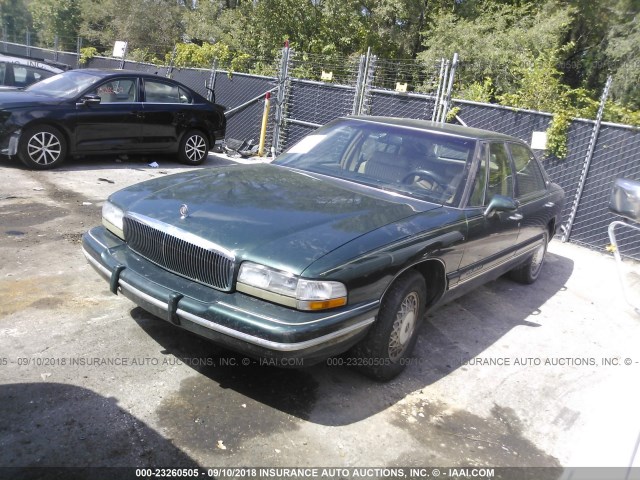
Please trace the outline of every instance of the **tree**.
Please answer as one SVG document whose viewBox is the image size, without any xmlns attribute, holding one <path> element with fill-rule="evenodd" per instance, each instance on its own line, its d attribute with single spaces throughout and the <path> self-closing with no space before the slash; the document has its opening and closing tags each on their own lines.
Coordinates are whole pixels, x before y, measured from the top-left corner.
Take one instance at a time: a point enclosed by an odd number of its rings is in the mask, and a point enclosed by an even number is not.
<svg viewBox="0 0 640 480">
<path fill-rule="evenodd" d="M 0 0 L 0 17 L 1 25 L 7 30 L 7 34 L 18 40 L 19 36 L 22 40 L 24 37 L 24 33 L 31 27 L 31 16 L 23 1 L 24 0 Z"/>
<path fill-rule="evenodd" d="M 513 5 L 490 2 L 480 2 L 478 11 L 463 17 L 452 11 L 444 11 L 434 18 L 430 26 L 424 33 L 424 51 L 418 54 L 418 58 L 426 64 L 432 64 L 442 57 L 451 58 L 454 52 L 460 53 L 461 65 L 456 74 L 458 87 L 462 92 L 487 78 L 492 78 L 492 87 L 496 95 L 515 92 L 519 89 L 522 76 L 527 70 L 537 68 L 536 59 L 550 51 L 565 53 L 567 47 L 563 45 L 562 41 L 569 27 L 574 11 L 571 7 L 561 7 L 551 0 L 534 8 L 531 4 Z"/>
<path fill-rule="evenodd" d="M 607 61 L 607 65 L 613 73 L 612 96 L 633 109 L 640 109 L 640 87 L 637 82 L 640 77 L 640 29 L 639 21 L 640 7 L 640 1 L 625 0 L 618 3 L 616 11 L 617 22 L 609 31 L 607 37 L 607 46 L 603 53 Z"/>
<path fill-rule="evenodd" d="M 40 41 L 46 45 L 53 46 L 55 39 L 57 36 L 60 48 L 68 48 L 75 45 L 78 32 L 78 28 L 80 20 L 80 9 L 79 0 L 38 0 L 29 3 L 28 8 L 31 14 L 33 21 L 33 26 L 37 33 Z"/>
<path fill-rule="evenodd" d="M 82 23 L 80 29 L 82 36 L 99 43 L 101 47 L 108 51 L 116 40 L 127 41 L 129 52 L 139 51 L 138 59 L 142 56 L 161 58 L 181 40 L 183 29 L 181 22 L 181 15 L 184 7 L 180 7 L 175 0 L 140 0 L 133 2 L 126 0 L 83 0 L 82 7 Z"/>
</svg>

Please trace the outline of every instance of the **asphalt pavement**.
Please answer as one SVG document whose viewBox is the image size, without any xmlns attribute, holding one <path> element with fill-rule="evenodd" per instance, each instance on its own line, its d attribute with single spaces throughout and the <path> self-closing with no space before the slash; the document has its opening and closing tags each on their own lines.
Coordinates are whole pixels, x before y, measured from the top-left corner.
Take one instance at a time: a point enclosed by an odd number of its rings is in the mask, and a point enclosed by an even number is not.
<svg viewBox="0 0 640 480">
<path fill-rule="evenodd" d="M 501 278 L 427 315 L 411 364 L 401 376 L 387 384 L 367 380 L 338 358 L 306 369 L 282 370 L 221 349 L 148 314 L 123 297 L 111 295 L 106 284 L 87 263 L 80 249 L 81 234 L 101 221 L 100 206 L 111 192 L 137 182 L 190 169 L 166 158 L 108 158 L 75 160 L 56 170 L 37 172 L 24 169 L 17 161 L 0 160 L 0 467 L 66 466 L 195 467 L 619 467 L 640 466 L 638 443 L 640 436 L 640 317 L 624 301 L 613 256 L 552 240 L 544 269 L 537 283 L 528 287 Z M 626 278 L 637 292 L 640 267 L 626 262 Z M 229 164 L 236 160 L 211 155 L 204 167 Z"/>
</svg>

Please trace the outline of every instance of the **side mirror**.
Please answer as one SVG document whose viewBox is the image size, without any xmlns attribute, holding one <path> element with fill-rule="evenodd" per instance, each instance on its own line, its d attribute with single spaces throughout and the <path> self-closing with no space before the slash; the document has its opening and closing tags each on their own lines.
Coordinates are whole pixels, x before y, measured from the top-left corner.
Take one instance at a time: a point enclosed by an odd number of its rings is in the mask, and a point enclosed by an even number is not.
<svg viewBox="0 0 640 480">
<path fill-rule="evenodd" d="M 640 223 L 640 181 L 636 181 L 629 179 L 617 178 L 612 189 L 610 197 L 609 206 L 610 211 L 616 214 Z"/>
<path fill-rule="evenodd" d="M 517 210 L 518 206 L 516 202 L 513 198 L 501 195 L 495 195 L 491 200 L 489 204 L 486 208 L 483 215 L 487 218 L 491 217 L 494 213 L 499 212 L 508 212 Z"/>
<path fill-rule="evenodd" d="M 100 104 L 102 98 L 98 95 L 93 95 L 89 94 L 91 95 L 86 95 L 82 97 L 78 100 L 76 104 L 79 105 L 95 105 Z"/>
</svg>

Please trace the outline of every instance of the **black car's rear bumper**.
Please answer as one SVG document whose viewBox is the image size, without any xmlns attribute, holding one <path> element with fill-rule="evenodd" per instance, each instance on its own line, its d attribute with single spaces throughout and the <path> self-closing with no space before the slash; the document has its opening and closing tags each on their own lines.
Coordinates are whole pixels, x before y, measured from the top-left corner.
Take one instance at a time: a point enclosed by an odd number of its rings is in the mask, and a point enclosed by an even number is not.
<svg viewBox="0 0 640 480">
<path fill-rule="evenodd" d="M 378 311 L 378 302 L 356 305 L 320 313 L 299 311 L 266 302 L 238 292 L 222 292 L 186 279 L 162 269 L 131 251 L 125 243 L 102 227 L 96 227 L 83 235 L 83 252 L 89 262 L 103 278 L 109 282 L 111 291 L 122 294 L 147 311 L 179 327 L 197 334 L 233 350 L 255 357 L 277 358 L 282 360 L 302 359 L 302 364 L 311 364 L 345 351 L 365 335 L 368 328 L 374 321 Z"/>
</svg>

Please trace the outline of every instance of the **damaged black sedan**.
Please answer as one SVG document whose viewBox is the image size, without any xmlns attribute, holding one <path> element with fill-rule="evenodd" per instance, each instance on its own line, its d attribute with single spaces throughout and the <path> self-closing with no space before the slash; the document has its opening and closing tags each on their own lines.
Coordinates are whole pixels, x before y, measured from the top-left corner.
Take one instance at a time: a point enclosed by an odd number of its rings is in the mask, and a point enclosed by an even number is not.
<svg viewBox="0 0 640 480">
<path fill-rule="evenodd" d="M 413 120 L 376 117 L 348 117 L 334 121 L 298 142 L 270 164 L 225 166 L 169 176 L 134 185 L 112 194 L 103 207 L 103 225 L 90 230 L 83 238 L 84 255 L 112 289 L 172 324 L 240 352 L 259 358 L 302 359 L 306 365 L 346 351 L 367 374 L 379 379 L 389 379 L 401 372 L 412 352 L 426 310 L 505 273 L 521 282 L 532 283 L 539 277 L 548 244 L 559 224 L 565 193 L 549 180 L 532 151 L 520 140 L 493 132 Z"/>
</svg>

